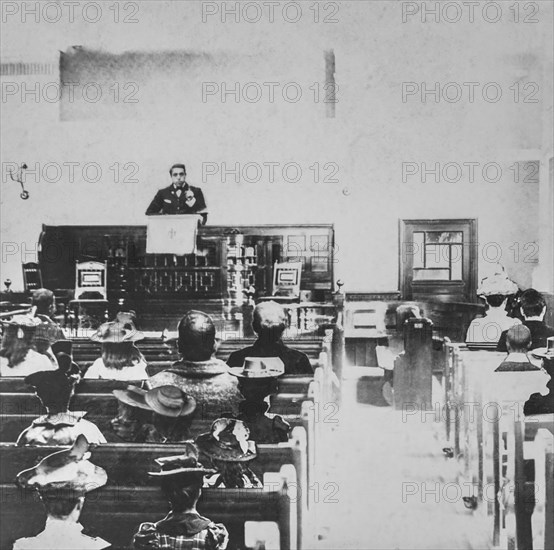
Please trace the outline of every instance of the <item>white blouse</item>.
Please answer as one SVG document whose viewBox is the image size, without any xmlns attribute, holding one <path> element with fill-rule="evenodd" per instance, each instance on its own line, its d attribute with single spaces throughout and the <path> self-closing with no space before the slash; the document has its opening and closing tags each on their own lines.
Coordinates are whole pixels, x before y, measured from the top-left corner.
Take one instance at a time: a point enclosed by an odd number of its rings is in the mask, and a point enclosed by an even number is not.
<svg viewBox="0 0 554 550">
<path fill-rule="evenodd" d="M 147 364 L 143 360 L 136 364 L 118 369 L 106 367 L 101 357 L 94 361 L 94 362 L 86 372 L 83 378 L 93 379 L 126 380 L 132 381 L 148 379 L 148 374 L 146 370 Z"/>
<path fill-rule="evenodd" d="M 12 367 L 8 366 L 8 359 L 5 357 L 0 357 L 0 376 L 5 377 L 24 377 L 39 371 L 52 371 L 57 370 L 57 366 L 54 365 L 48 356 L 41 354 L 31 348 L 22 362 Z"/>
</svg>

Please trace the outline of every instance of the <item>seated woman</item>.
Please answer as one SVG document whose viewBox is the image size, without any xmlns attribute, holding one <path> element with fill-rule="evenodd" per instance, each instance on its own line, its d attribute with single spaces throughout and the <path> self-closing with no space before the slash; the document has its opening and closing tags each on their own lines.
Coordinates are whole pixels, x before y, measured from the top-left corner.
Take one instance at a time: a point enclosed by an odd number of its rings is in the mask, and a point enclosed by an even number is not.
<svg viewBox="0 0 554 550">
<path fill-rule="evenodd" d="M 182 442 L 190 439 L 190 427 L 193 414 L 196 408 L 196 402 L 194 398 L 186 394 L 180 387 L 173 385 L 163 385 L 150 390 L 145 394 L 145 402 L 153 411 L 151 423 L 143 426 L 143 443 L 173 443 Z"/>
<path fill-rule="evenodd" d="M 135 342 L 144 338 L 143 333 L 137 330 L 130 318 L 122 322 L 118 320 L 101 325 L 90 340 L 102 343 L 102 356 L 95 361 L 86 372 L 84 377 L 89 378 L 119 380 L 142 380 L 148 378 L 146 361 L 139 349 L 135 346 Z"/>
<path fill-rule="evenodd" d="M 520 320 L 516 318 L 508 316 L 506 309 L 507 303 L 509 298 L 518 292 L 518 288 L 516 284 L 510 280 L 505 272 L 503 267 L 499 265 L 494 275 L 483 279 L 477 291 L 478 296 L 484 299 L 487 306 L 487 310 L 484 317 L 477 317 L 471 322 L 466 335 L 466 342 L 474 344 L 491 345 L 497 344 L 503 332 L 515 325 L 521 324 Z"/>
<path fill-rule="evenodd" d="M 250 431 L 244 422 L 229 418 L 220 418 L 212 424 L 211 431 L 198 436 L 195 442 L 199 450 L 211 463 L 218 473 L 206 481 L 205 486 L 211 487 L 234 488 L 263 488 L 262 484 L 252 470 L 246 464 L 257 457 L 256 443 L 249 439 Z"/>
<path fill-rule="evenodd" d="M 118 401 L 118 415 L 110 421 L 110 428 L 114 435 L 114 441 L 137 442 L 144 442 L 146 438 L 145 431 L 145 426 L 149 426 L 152 416 L 152 410 L 145 400 L 146 390 L 142 389 L 138 387 L 129 385 L 125 390 L 113 390 L 112 392 Z"/>
<path fill-rule="evenodd" d="M 204 475 L 214 472 L 204 468 L 198 461 L 198 454 L 193 445 L 189 443 L 185 447 L 183 455 L 160 458 L 156 460 L 157 465 L 161 467 L 161 471 L 147 473 L 160 479 L 162 492 L 170 504 L 171 510 L 165 518 L 155 523 L 142 523 L 133 538 L 133 547 L 137 550 L 164 549 L 186 549 L 225 550 L 228 543 L 228 533 L 224 525 L 214 523 L 209 519 L 200 515 L 196 510 L 196 506 L 201 494 Z"/>
<path fill-rule="evenodd" d="M 153 388 L 161 385 L 170 384 L 182 385 L 183 389 L 196 400 L 202 411 L 203 419 L 214 420 L 222 416 L 224 412 L 231 411 L 235 412 L 242 398 L 238 390 L 236 378 L 231 376 L 228 366 L 222 361 L 214 357 L 216 345 L 216 329 L 211 317 L 199 311 L 189 311 L 180 321 L 178 327 L 178 348 L 182 358 L 168 369 L 153 376 L 148 380 L 149 387 Z"/>
<path fill-rule="evenodd" d="M 47 356 L 37 352 L 34 342 L 36 330 L 41 323 L 40 319 L 24 315 L 16 315 L 10 321 L 4 322 L 4 332 L 0 352 L 0 376 L 9 377 L 21 377 L 26 376 L 38 371 L 55 370 L 56 367 Z"/>
<path fill-rule="evenodd" d="M 36 308 L 35 315 L 41 322 L 36 331 L 34 341 L 37 351 L 42 354 L 47 355 L 55 367 L 58 367 L 57 360 L 51 346 L 56 342 L 64 339 L 64 335 L 62 329 L 52 318 L 55 312 L 55 297 L 53 291 L 43 288 L 41 288 L 34 291 L 32 295 L 32 305 Z"/>
<path fill-rule="evenodd" d="M 106 485 L 108 477 L 105 470 L 89 461 L 89 444 L 84 436 L 80 436 L 70 449 L 59 451 L 45 457 L 35 466 L 18 473 L 16 481 L 21 488 L 33 488 L 37 490 L 47 515 L 44 530 L 36 536 L 18 539 L 13 546 L 13 550 L 99 550 L 111 547 L 110 543 L 98 537 L 91 537 L 83 533 L 83 526 L 79 521 L 87 493 Z"/>
<path fill-rule="evenodd" d="M 243 367 L 231 368 L 231 373 L 238 378 L 239 390 L 246 399 L 239 404 L 239 414 L 237 418 L 245 423 L 250 431 L 250 437 L 259 444 L 287 442 L 291 426 L 278 415 L 270 418 L 265 414 L 270 407 L 265 400 L 268 396 L 278 392 L 277 380 L 284 372 L 283 362 L 278 358 L 246 358 Z"/>
<path fill-rule="evenodd" d="M 105 443 L 106 440 L 96 425 L 89 421 L 83 419 L 87 411 L 68 411 L 70 400 L 74 392 L 74 388 L 80 379 L 79 368 L 68 355 L 61 353 L 58 355 L 59 369 L 55 371 L 45 371 L 34 373 L 25 378 L 25 382 L 34 388 L 37 396 L 47 410 L 47 414 L 40 417 L 33 421 L 31 425 L 22 432 L 18 438 L 17 445 L 21 446 L 50 445 L 72 445 L 80 434 L 85 436 L 88 442 L 94 444 Z"/>
</svg>

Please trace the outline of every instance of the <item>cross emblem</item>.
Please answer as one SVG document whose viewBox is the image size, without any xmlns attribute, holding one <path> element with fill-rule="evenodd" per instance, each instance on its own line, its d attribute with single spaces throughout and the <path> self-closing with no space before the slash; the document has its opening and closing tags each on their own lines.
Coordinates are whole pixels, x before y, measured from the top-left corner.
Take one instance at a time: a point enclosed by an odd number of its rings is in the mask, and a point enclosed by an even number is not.
<svg viewBox="0 0 554 550">
<path fill-rule="evenodd" d="M 168 233 L 170 238 L 171 239 L 172 239 L 176 236 L 177 232 L 172 228 Z"/>
</svg>

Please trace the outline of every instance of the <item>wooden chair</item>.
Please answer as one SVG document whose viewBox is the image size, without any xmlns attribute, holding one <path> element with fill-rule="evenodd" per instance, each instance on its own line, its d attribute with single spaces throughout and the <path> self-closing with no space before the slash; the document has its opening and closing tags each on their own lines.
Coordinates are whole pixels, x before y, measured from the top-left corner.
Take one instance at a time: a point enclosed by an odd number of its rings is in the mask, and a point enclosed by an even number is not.
<svg viewBox="0 0 554 550">
<path fill-rule="evenodd" d="M 89 261 L 85 262 L 77 262 L 75 269 L 75 294 L 74 299 L 69 302 L 69 307 L 74 313 L 77 323 L 77 328 L 95 328 L 102 322 L 107 319 L 108 312 L 107 281 L 107 262 Z"/>
<path fill-rule="evenodd" d="M 302 262 L 287 262 L 283 263 L 275 262 L 273 269 L 273 274 L 272 295 L 259 298 L 258 301 L 267 301 L 271 300 L 281 303 L 287 303 L 298 302 L 300 298 L 300 290 L 302 266 Z"/>
<path fill-rule="evenodd" d="M 37 289 L 43 288 L 42 276 L 39 264 L 33 262 L 30 262 L 22 264 L 24 288 L 25 292 L 31 292 Z"/>
</svg>

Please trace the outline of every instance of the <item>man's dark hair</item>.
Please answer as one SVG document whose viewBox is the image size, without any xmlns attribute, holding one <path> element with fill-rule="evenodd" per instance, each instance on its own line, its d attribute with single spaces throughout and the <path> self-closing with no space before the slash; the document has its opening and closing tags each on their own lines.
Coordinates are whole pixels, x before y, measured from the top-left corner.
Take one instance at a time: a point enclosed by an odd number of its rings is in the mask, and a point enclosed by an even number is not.
<svg viewBox="0 0 554 550">
<path fill-rule="evenodd" d="M 33 290 L 32 299 L 32 305 L 37 307 L 36 314 L 49 315 L 52 313 L 52 309 L 54 302 L 54 294 L 51 290 L 43 288 Z"/>
<path fill-rule="evenodd" d="M 527 352 L 531 345 L 531 341 L 532 339 L 530 329 L 521 323 L 512 327 L 507 331 L 506 340 L 508 350 L 512 352 Z"/>
<path fill-rule="evenodd" d="M 492 307 L 497 307 L 501 306 L 504 301 L 508 297 L 504 295 L 500 295 L 496 294 L 498 295 L 494 295 L 484 296 L 484 297 L 487 303 Z"/>
<path fill-rule="evenodd" d="M 214 323 L 210 316 L 200 311 L 191 310 L 183 317 L 179 323 L 178 328 L 179 339 L 178 340 L 178 348 L 184 359 L 191 361 L 206 361 L 210 359 L 215 351 L 215 340 L 216 332 Z"/>
<path fill-rule="evenodd" d="M 169 171 L 169 172 L 172 177 L 172 173 L 175 168 L 182 168 L 184 171 L 186 176 L 186 169 L 185 165 L 181 163 L 177 163 L 177 164 L 172 165 Z"/>
<path fill-rule="evenodd" d="M 41 499 L 46 509 L 48 515 L 57 519 L 63 519 L 70 515 L 75 509 L 84 500 L 84 496 L 82 494 L 78 494 L 72 491 L 68 491 L 67 494 L 57 494 L 55 492 L 41 492 Z"/>
<path fill-rule="evenodd" d="M 531 317 L 540 315 L 546 305 L 545 300 L 541 293 L 536 290 L 531 288 L 524 291 L 521 295 L 519 300 L 522 313 L 527 317 Z"/>
<path fill-rule="evenodd" d="M 169 501 L 174 512 L 179 512 L 187 510 L 194 506 L 200 497 L 201 493 L 201 489 L 203 482 L 203 474 L 198 474 L 183 473 L 161 478 L 161 488 L 164 495 Z"/>
</svg>

